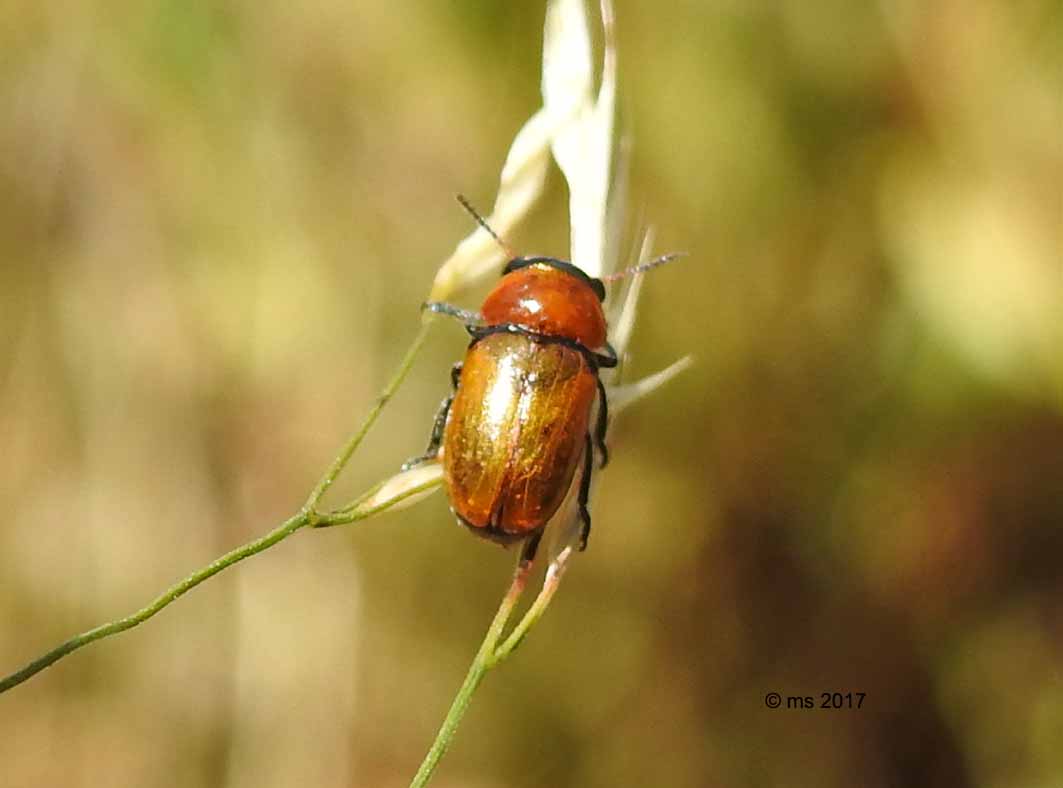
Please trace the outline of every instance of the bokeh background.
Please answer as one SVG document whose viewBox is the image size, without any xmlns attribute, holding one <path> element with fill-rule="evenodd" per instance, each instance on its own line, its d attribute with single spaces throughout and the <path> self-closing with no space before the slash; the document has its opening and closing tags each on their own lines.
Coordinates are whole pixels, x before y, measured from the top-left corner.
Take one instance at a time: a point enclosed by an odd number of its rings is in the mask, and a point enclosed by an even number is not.
<svg viewBox="0 0 1063 788">
<path fill-rule="evenodd" d="M 642 219 L 657 226 L 659 249 L 692 253 L 649 279 L 628 369 L 641 375 L 691 353 L 696 366 L 615 424 L 612 465 L 599 481 L 591 548 L 574 563 L 550 612 L 516 656 L 482 685 L 435 786 L 972 786 L 1063 786 L 1063 7 L 1047 0 L 688 2 L 662 6 L 617 0 L 622 118 L 634 138 L 631 233 Z M 71 634 L 138 608 L 169 583 L 292 514 L 402 357 L 435 269 L 471 225 L 452 197 L 460 190 L 488 209 L 511 137 L 538 105 L 541 5 L 480 2 L 13 2 L 0 12 L 0 671 L 6 674 Z M 350 529 L 304 533 L 212 580 L 139 629 L 83 650 L 0 698 L 0 784 L 14 786 L 405 786 L 429 744 L 508 581 L 514 556 L 456 527 L 441 496 Z M 351 496 L 419 451 L 465 334 L 443 324 L 334 497 Z M 522 251 L 565 254 L 565 184 L 555 172 L 545 200 L 510 241 Z M 767 710 L 770 692 L 816 698 L 824 691 L 867 693 L 861 710 Z"/>
</svg>

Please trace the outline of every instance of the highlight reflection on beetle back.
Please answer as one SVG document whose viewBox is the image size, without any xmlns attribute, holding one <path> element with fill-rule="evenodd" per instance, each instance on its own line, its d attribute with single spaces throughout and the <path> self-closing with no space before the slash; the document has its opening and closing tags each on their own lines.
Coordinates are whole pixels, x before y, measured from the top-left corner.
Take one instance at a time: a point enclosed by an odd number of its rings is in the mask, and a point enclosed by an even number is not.
<svg viewBox="0 0 1063 788">
<path fill-rule="evenodd" d="M 581 344 L 589 350 L 595 350 L 603 346 L 606 340 L 606 323 L 600 300 L 593 290 L 582 280 L 563 271 L 544 265 L 537 264 L 508 273 L 485 300 L 481 312 L 488 325 L 511 323 L 520 325 L 539 334 L 564 337 Z"/>
<path fill-rule="evenodd" d="M 501 333 L 485 337 L 469 349 L 446 428 L 444 462 L 445 484 L 456 514 L 470 527 L 485 530 L 485 535 L 505 542 L 539 530 L 557 510 L 567 493 L 580 458 L 597 387 L 597 378 L 580 351 L 556 342 L 530 340 L 524 336 Z"/>
</svg>

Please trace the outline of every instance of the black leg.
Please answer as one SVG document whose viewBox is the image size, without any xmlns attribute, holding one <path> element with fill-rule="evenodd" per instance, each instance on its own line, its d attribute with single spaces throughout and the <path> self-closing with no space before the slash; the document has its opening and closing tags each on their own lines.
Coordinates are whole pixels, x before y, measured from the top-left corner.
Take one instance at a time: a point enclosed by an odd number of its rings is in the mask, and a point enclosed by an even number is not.
<svg viewBox="0 0 1063 788">
<path fill-rule="evenodd" d="M 599 398 L 599 405 L 595 435 L 595 440 L 597 444 L 600 455 L 599 468 L 603 468 L 608 464 L 609 458 L 609 453 L 605 443 L 605 438 L 608 425 L 608 409 L 607 396 L 604 385 L 600 379 L 597 382 Z"/>
<path fill-rule="evenodd" d="M 442 401 L 434 420 L 429 442 L 424 454 L 413 458 L 405 462 L 401 467 L 402 471 L 408 470 L 422 463 L 436 459 L 442 442 L 447 419 L 454 397 L 453 393 Z M 458 362 L 452 367 L 451 376 L 452 386 L 456 391 L 460 378 L 462 363 Z"/>
<path fill-rule="evenodd" d="M 422 306 L 422 310 L 444 315 L 455 318 L 468 325 L 476 326 L 480 326 L 484 325 L 484 319 L 479 313 L 466 310 L 445 302 L 425 302 Z"/>
<path fill-rule="evenodd" d="M 523 567 L 529 565 L 534 561 L 542 536 L 542 531 L 540 530 L 527 539 L 522 548 L 520 563 Z"/>
<path fill-rule="evenodd" d="M 578 550 L 582 551 L 586 549 L 591 527 L 591 518 L 587 506 L 589 499 L 591 477 L 593 469 L 593 448 L 590 434 L 588 433 L 585 440 L 585 453 L 583 474 L 581 478 L 578 497 L 579 515 L 583 524 L 580 537 Z"/>
<path fill-rule="evenodd" d="M 606 354 L 595 353 L 599 368 L 613 368 L 617 367 L 619 363 L 619 359 L 616 351 L 610 343 L 606 341 L 605 346 Z"/>
</svg>

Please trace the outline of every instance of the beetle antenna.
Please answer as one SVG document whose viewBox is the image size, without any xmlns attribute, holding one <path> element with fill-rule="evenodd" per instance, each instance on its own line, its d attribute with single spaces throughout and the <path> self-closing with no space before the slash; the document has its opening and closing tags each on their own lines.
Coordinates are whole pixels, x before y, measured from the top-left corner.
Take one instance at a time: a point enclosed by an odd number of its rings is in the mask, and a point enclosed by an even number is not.
<svg viewBox="0 0 1063 788">
<path fill-rule="evenodd" d="M 483 228 L 498 244 L 511 259 L 516 257 L 516 255 L 506 242 L 490 227 L 486 221 L 463 195 L 459 193 L 455 196 L 459 202 L 466 211 L 472 216 L 479 226 Z"/>
<path fill-rule="evenodd" d="M 657 267 L 688 255 L 686 252 L 679 252 L 666 254 L 635 266 L 606 276 L 600 277 L 601 281 L 608 283 L 631 275 L 640 274 Z"/>
</svg>

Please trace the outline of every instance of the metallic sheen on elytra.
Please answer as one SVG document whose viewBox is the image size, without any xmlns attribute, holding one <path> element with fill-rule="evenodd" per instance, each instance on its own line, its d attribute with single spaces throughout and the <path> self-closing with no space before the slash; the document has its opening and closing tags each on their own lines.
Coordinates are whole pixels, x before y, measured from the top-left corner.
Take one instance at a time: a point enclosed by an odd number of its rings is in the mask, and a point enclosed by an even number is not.
<svg viewBox="0 0 1063 788">
<path fill-rule="evenodd" d="M 582 452 L 596 389 L 596 375 L 580 352 L 560 344 L 537 343 L 517 334 L 499 333 L 485 337 L 468 350 L 444 436 L 444 481 L 454 511 L 469 527 L 489 529 L 494 538 L 505 541 L 521 538 L 543 526 L 559 507 L 571 483 Z"/>
</svg>

